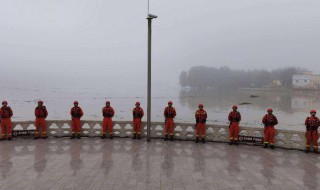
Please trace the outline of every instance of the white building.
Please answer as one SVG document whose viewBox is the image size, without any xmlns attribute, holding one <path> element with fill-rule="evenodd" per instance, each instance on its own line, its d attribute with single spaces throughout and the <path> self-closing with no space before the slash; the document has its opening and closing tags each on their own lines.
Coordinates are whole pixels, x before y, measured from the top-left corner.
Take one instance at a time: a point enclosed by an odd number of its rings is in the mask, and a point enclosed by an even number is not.
<svg viewBox="0 0 320 190">
<path fill-rule="evenodd" d="M 320 89 L 320 75 L 314 75 L 313 72 L 305 72 L 301 75 L 293 75 L 292 78 L 292 85 L 293 89 Z"/>
</svg>

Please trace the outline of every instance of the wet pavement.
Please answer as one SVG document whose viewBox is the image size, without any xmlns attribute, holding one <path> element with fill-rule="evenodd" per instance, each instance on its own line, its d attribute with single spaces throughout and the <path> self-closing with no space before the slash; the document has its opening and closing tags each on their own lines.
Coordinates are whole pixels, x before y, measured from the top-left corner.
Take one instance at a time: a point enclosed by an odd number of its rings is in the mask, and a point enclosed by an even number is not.
<svg viewBox="0 0 320 190">
<path fill-rule="evenodd" d="M 306 154 L 302 151 L 278 149 L 272 150 L 254 146 L 242 145 L 238 146 L 230 146 L 224 143 L 216 143 L 196 144 L 192 142 L 183 141 L 165 142 L 161 140 L 153 140 L 148 144 L 144 139 L 140 141 L 121 138 L 102 140 L 98 138 L 86 138 L 71 140 L 67 138 L 51 138 L 46 140 L 16 139 L 18 140 L 0 142 L 0 189 L 42 189 L 104 189 L 117 190 L 132 189 L 143 190 L 160 189 L 189 190 L 206 189 L 211 190 L 234 189 L 268 189 L 272 190 L 283 189 L 320 189 L 320 156 L 312 153 Z"/>
</svg>

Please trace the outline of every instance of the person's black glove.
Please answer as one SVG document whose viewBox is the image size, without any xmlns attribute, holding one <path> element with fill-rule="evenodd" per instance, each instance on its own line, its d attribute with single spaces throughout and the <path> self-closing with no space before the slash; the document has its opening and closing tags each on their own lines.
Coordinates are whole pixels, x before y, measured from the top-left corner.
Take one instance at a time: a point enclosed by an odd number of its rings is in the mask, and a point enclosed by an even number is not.
<svg viewBox="0 0 320 190">
<path fill-rule="evenodd" d="M 202 123 L 206 123 L 206 119 L 202 119 Z"/>
<path fill-rule="evenodd" d="M 196 119 L 196 123 L 199 123 L 199 119 Z"/>
</svg>

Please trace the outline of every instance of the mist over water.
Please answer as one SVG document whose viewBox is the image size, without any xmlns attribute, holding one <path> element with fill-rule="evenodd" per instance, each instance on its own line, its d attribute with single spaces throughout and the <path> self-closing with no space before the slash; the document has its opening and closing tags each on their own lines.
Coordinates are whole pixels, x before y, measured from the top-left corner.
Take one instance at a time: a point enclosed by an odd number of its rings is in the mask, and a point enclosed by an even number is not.
<svg viewBox="0 0 320 190">
<path fill-rule="evenodd" d="M 241 125 L 251 127 L 262 127 L 261 120 L 264 115 L 268 107 L 272 107 L 279 120 L 279 125 L 276 127 L 280 129 L 299 130 L 304 130 L 304 120 L 311 108 L 316 108 L 320 107 L 319 101 L 320 92 L 309 92 L 286 90 L 273 91 L 249 90 L 194 90 L 185 88 L 181 88 L 178 84 L 166 85 L 155 82 L 152 91 L 152 121 L 164 122 L 163 111 L 169 100 L 173 100 L 173 105 L 177 110 L 176 122 L 182 122 L 195 123 L 194 113 L 199 103 L 203 103 L 208 114 L 208 123 L 213 124 L 217 124 L 228 125 L 227 116 L 230 111 L 233 104 L 237 104 L 242 115 L 242 120 Z M 1 81 L 0 99 L 7 99 L 14 112 L 13 121 L 34 120 L 34 108 L 36 107 L 38 98 L 44 101 L 49 113 L 48 119 L 53 119 L 57 120 L 70 119 L 70 110 L 73 105 L 73 100 L 78 100 L 85 113 L 83 119 L 94 120 L 102 120 L 101 110 L 106 100 L 109 100 L 116 112 L 114 120 L 131 120 L 132 116 L 131 112 L 136 101 L 140 101 L 142 106 L 146 112 L 147 92 L 144 84 L 128 86 L 119 83 L 119 85 L 109 85 L 105 84 L 100 86 L 87 80 L 81 86 L 66 84 L 58 80 L 52 81 L 43 87 L 39 88 L 42 85 L 40 80 L 36 80 L 25 83 L 18 84 L 14 87 Z M 142 121 L 147 121 L 145 116 Z"/>
<path fill-rule="evenodd" d="M 208 123 L 227 124 L 227 115 L 233 104 L 250 103 L 238 106 L 243 118 L 242 125 L 256 127 L 261 125 L 261 119 L 267 107 L 273 107 L 280 123 L 278 128 L 301 130 L 305 129 L 302 124 L 310 109 L 320 109 L 318 92 L 273 91 L 209 90 L 210 91 L 183 89 L 178 84 L 181 71 L 186 71 L 192 67 L 201 65 L 211 67 L 227 66 L 231 69 L 241 69 L 246 70 L 261 69 L 272 70 L 289 66 L 300 67 L 319 73 L 320 47 L 320 11 L 320 0 L 232 0 L 228 1 L 214 0 L 180 0 L 176 1 L 164 0 L 151 0 L 151 12 L 160 16 L 153 21 L 152 121 L 163 121 L 163 109 L 171 99 L 177 110 L 176 122 L 194 122 L 194 112 L 200 102 L 204 104 L 209 116 Z M 49 112 L 48 119 L 70 119 L 69 111 L 74 100 L 78 100 L 85 113 L 84 119 L 102 120 L 101 110 L 106 100 L 110 100 L 116 112 L 114 120 L 131 120 L 131 111 L 136 101 L 140 101 L 146 110 L 147 80 L 147 38 L 146 1 L 90 0 L 50 1 L 34 0 L 30 1 L 12 0 L 1 0 L 0 8 L 0 100 L 7 99 L 14 112 L 14 120 L 34 120 L 33 112 L 38 99 L 44 100 Z M 255 94 L 258 98 L 249 98 Z"/>
</svg>

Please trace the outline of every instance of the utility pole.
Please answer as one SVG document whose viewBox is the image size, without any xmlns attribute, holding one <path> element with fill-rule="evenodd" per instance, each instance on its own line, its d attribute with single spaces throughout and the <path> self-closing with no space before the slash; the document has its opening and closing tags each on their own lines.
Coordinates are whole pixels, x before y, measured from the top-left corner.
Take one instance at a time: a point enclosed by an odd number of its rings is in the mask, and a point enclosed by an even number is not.
<svg viewBox="0 0 320 190">
<path fill-rule="evenodd" d="M 151 51 L 152 43 L 152 19 L 157 18 L 157 16 L 156 15 L 148 14 L 147 21 L 148 19 L 148 87 L 147 107 L 147 142 L 150 142 L 151 140 L 151 55 L 152 55 Z"/>
</svg>

